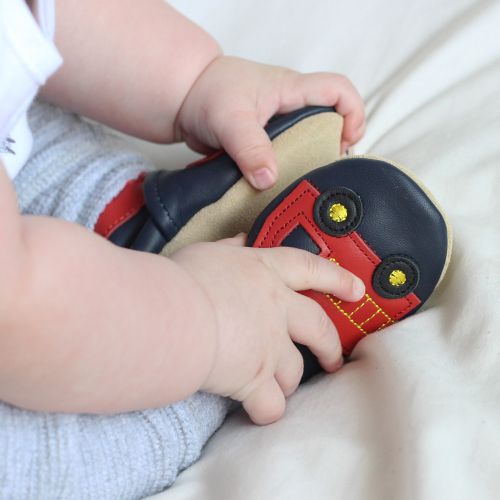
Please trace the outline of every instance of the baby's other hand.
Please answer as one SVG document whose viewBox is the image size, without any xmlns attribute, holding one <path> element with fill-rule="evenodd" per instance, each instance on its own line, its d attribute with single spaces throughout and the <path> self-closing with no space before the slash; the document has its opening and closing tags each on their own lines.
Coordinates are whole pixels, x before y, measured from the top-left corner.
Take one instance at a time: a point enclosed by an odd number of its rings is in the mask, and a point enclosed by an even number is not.
<svg viewBox="0 0 500 500">
<path fill-rule="evenodd" d="M 176 135 L 178 140 L 183 140 L 193 149 L 202 153 L 207 153 L 214 149 L 223 148 L 236 162 L 247 180 L 257 189 L 266 189 L 275 184 L 278 175 L 276 159 L 269 139 L 263 127 L 274 114 L 282 114 L 309 105 L 335 106 L 336 110 L 344 119 L 341 147 L 342 152 L 362 137 L 365 125 L 364 107 L 362 99 L 350 81 L 342 75 L 327 72 L 303 74 L 285 68 L 261 64 L 234 57 L 221 56 L 213 60 L 195 82 L 185 99 L 176 119 Z"/>
<path fill-rule="evenodd" d="M 184 247 L 172 255 L 172 259 L 191 275 L 205 293 L 212 307 L 212 317 L 206 319 L 206 329 L 201 335 L 214 335 L 215 348 L 211 371 L 200 389 L 230 397 L 243 403 L 244 408 L 255 423 L 266 424 L 279 419 L 285 410 L 285 398 L 297 388 L 303 372 L 303 360 L 293 341 L 305 345 L 312 351 L 326 371 L 333 372 L 342 365 L 342 348 L 335 327 L 323 309 L 314 300 L 296 292 L 311 289 L 333 294 L 343 300 L 356 301 L 363 296 L 365 289 L 362 282 L 348 271 L 323 258 L 303 250 L 283 247 L 264 249 L 249 248 L 244 246 L 245 237 L 240 236 L 212 243 L 198 243 Z"/>
</svg>

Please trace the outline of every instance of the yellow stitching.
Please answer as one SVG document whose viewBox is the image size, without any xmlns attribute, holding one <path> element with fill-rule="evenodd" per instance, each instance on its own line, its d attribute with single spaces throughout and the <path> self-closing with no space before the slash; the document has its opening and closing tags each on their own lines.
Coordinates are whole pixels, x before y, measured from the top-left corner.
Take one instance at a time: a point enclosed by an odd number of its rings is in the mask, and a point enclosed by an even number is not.
<svg viewBox="0 0 500 500">
<path fill-rule="evenodd" d="M 379 308 L 377 308 L 375 312 L 368 318 L 361 323 L 360 322 L 360 326 L 362 326 L 364 325 L 373 318 L 381 312 L 381 309 Z"/>
<path fill-rule="evenodd" d="M 343 301 L 340 299 L 336 302 L 334 302 L 332 298 L 327 294 L 325 294 L 329 299 L 332 303 L 338 307 L 338 303 L 339 304 Z M 340 265 L 336 260 L 334 257 L 329 257 L 329 259 L 328 260 L 335 263 L 336 265 Z"/>
<path fill-rule="evenodd" d="M 335 203 L 331 205 L 328 213 L 330 218 L 335 222 L 340 223 L 338 222 L 343 222 L 347 219 L 348 215 L 348 211 L 347 209 L 343 204 L 339 203 Z"/>
<path fill-rule="evenodd" d="M 366 300 L 361 304 L 353 311 L 351 313 L 347 313 L 339 304 L 343 301 L 340 299 L 335 302 L 331 295 L 325 293 L 324 294 L 333 305 L 357 328 L 365 335 L 370 334 L 361 327 L 365 324 L 378 314 L 381 313 L 387 318 L 386 322 L 375 331 L 377 331 L 383 328 L 387 325 L 394 321 L 372 298 L 369 294 L 365 294 Z M 352 316 L 364 306 L 368 302 L 372 303 L 376 309 L 375 313 L 367 319 L 361 323 L 358 323 L 352 319 Z M 333 262 L 338 265 L 340 265 L 334 257 L 329 257 L 329 261 Z"/>
<path fill-rule="evenodd" d="M 391 318 L 388 320 L 379 327 L 378 327 L 376 331 L 380 330 L 396 322 Z"/>
<path fill-rule="evenodd" d="M 329 294 L 325 294 L 326 297 L 336 306 L 339 311 L 347 317 L 350 322 L 360 330 L 363 334 L 368 335 L 368 333 L 359 325 L 353 320 L 349 317 L 348 313 L 338 305 L 340 301 L 338 302 L 334 302 L 332 298 Z"/>
<path fill-rule="evenodd" d="M 368 302 L 369 302 L 369 295 L 367 294 L 365 294 L 366 300 L 359 305 L 356 309 L 349 314 L 349 317 L 351 317 L 358 311 Z"/>
<path fill-rule="evenodd" d="M 370 333 L 361 327 L 365 324 L 378 314 L 380 313 L 387 318 L 386 322 L 375 331 L 377 331 L 383 328 L 387 325 L 394 322 L 394 320 L 368 295 L 370 294 L 366 294 L 366 299 L 356 310 L 349 314 L 339 305 L 342 301 L 340 300 L 334 301 L 332 296 L 325 293 L 325 295 L 328 299 L 349 321 L 351 323 L 363 333 L 363 334 L 367 335 Z M 375 313 L 367 319 L 361 323 L 358 323 L 351 318 L 352 314 L 361 308 L 361 307 L 368 302 L 371 302 L 376 308 Z"/>
<path fill-rule="evenodd" d="M 385 317 L 389 322 L 394 320 L 392 320 L 392 319 L 384 310 L 380 308 L 380 309 L 379 313 L 380 311 L 384 317 L 385 315 Z"/>
<path fill-rule="evenodd" d="M 378 308 L 386 318 L 390 321 L 392 321 L 392 319 L 379 305 L 379 304 L 374 301 L 371 296 L 369 296 L 369 300 L 374 304 L 374 306 Z"/>
<path fill-rule="evenodd" d="M 398 287 L 406 283 L 407 279 L 406 275 L 403 271 L 399 269 L 396 269 L 391 272 L 389 276 L 389 280 L 390 284 L 396 287 Z"/>
<path fill-rule="evenodd" d="M 377 329 L 376 331 L 378 331 L 393 323 L 394 323 L 394 319 L 393 321 L 392 318 L 390 319 L 384 323 L 378 328 Z"/>
<path fill-rule="evenodd" d="M 373 314 L 367 319 L 360 323 L 360 326 L 363 326 L 365 324 L 378 314 L 381 313 L 390 321 L 391 319 L 379 305 L 370 297 L 369 299 L 372 304 L 376 307 L 376 312 Z"/>
</svg>

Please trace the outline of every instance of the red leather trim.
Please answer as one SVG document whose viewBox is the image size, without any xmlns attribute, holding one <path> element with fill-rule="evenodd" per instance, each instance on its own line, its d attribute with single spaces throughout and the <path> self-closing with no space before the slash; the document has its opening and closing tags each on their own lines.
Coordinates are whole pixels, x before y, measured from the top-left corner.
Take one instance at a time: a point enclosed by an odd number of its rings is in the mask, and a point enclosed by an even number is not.
<svg viewBox="0 0 500 500">
<path fill-rule="evenodd" d="M 100 215 L 94 228 L 94 231 L 104 237 L 107 238 L 119 227 L 139 212 L 144 204 L 144 198 L 142 186 L 144 181 L 145 173 L 142 173 L 138 178 L 129 181 L 119 193 L 108 204 Z"/>
<path fill-rule="evenodd" d="M 378 295 L 372 287 L 372 275 L 381 260 L 357 232 L 341 237 L 334 237 L 322 232 L 315 222 L 313 216 L 314 203 L 320 193 L 308 180 L 303 180 L 275 209 L 267 218 L 254 242 L 254 247 L 277 247 L 299 223 L 318 246 L 322 257 L 327 258 L 349 270 L 362 279 L 366 287 L 366 296 L 356 303 L 342 301 L 331 295 L 309 290 L 302 293 L 318 302 L 327 313 L 337 328 L 345 354 L 350 354 L 356 343 L 368 334 L 390 325 L 403 317 L 420 304 L 419 298 L 413 293 L 398 299 L 387 299 Z"/>
<path fill-rule="evenodd" d="M 185 168 L 190 168 L 202 165 L 220 156 L 225 152 L 223 151 L 216 151 L 191 163 L 186 166 Z"/>
</svg>

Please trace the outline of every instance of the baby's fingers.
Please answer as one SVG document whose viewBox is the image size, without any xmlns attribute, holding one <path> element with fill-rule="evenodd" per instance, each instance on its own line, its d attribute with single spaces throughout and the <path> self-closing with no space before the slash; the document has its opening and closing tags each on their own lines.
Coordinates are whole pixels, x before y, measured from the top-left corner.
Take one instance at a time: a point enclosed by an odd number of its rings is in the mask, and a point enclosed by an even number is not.
<svg viewBox="0 0 500 500">
<path fill-rule="evenodd" d="M 307 74 L 287 74 L 288 81 L 283 87 L 279 112 L 284 113 L 292 110 L 299 106 L 312 105 L 334 106 L 336 110 L 344 119 L 342 138 L 342 153 L 346 150 L 348 146 L 358 141 L 364 133 L 365 121 L 364 104 L 361 97 L 349 79 L 342 75 L 328 72 L 319 72 Z"/>
<path fill-rule="evenodd" d="M 283 392 L 276 380 L 271 378 L 254 389 L 243 402 L 243 407 L 253 422 L 259 425 L 266 425 L 274 422 L 280 419 L 284 412 L 286 404 Z"/>
<path fill-rule="evenodd" d="M 253 187 L 260 190 L 266 189 L 274 185 L 277 179 L 277 163 L 270 139 L 258 121 L 255 112 L 245 112 L 233 113 L 230 121 L 220 128 L 218 138 L 222 146 L 237 164 L 244 176 Z"/>
<path fill-rule="evenodd" d="M 258 254 L 265 264 L 276 272 L 282 281 L 290 288 L 297 291 L 308 290 L 313 290 L 326 293 L 330 293 L 343 300 L 352 301 L 358 301 L 364 296 L 365 290 L 364 284 L 359 278 L 340 266 L 324 258 L 303 250 L 292 248 L 278 247 L 276 248 L 260 249 Z"/>
<path fill-rule="evenodd" d="M 290 291 L 287 301 L 288 333 L 294 342 L 307 346 L 316 357 L 321 365 L 326 371 L 331 372 L 335 371 L 341 366 L 343 361 L 342 354 L 342 346 L 336 328 L 324 310 L 313 300 L 305 296 Z"/>
</svg>

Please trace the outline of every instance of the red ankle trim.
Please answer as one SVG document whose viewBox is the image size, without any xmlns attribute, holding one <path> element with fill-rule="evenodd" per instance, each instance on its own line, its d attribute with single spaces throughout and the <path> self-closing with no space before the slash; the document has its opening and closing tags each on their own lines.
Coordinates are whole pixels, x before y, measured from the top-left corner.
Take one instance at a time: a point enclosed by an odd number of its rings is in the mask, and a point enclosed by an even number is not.
<svg viewBox="0 0 500 500">
<path fill-rule="evenodd" d="M 100 215 L 94 228 L 94 231 L 104 237 L 107 238 L 119 227 L 137 214 L 144 205 L 144 196 L 142 187 L 145 175 L 145 173 L 141 173 L 138 178 L 128 181 L 124 187 L 108 204 Z"/>
<path fill-rule="evenodd" d="M 208 155 L 197 160 L 187 165 L 185 168 L 190 168 L 202 165 L 211 161 L 224 154 L 224 151 L 220 150 L 212 152 Z"/>
</svg>

